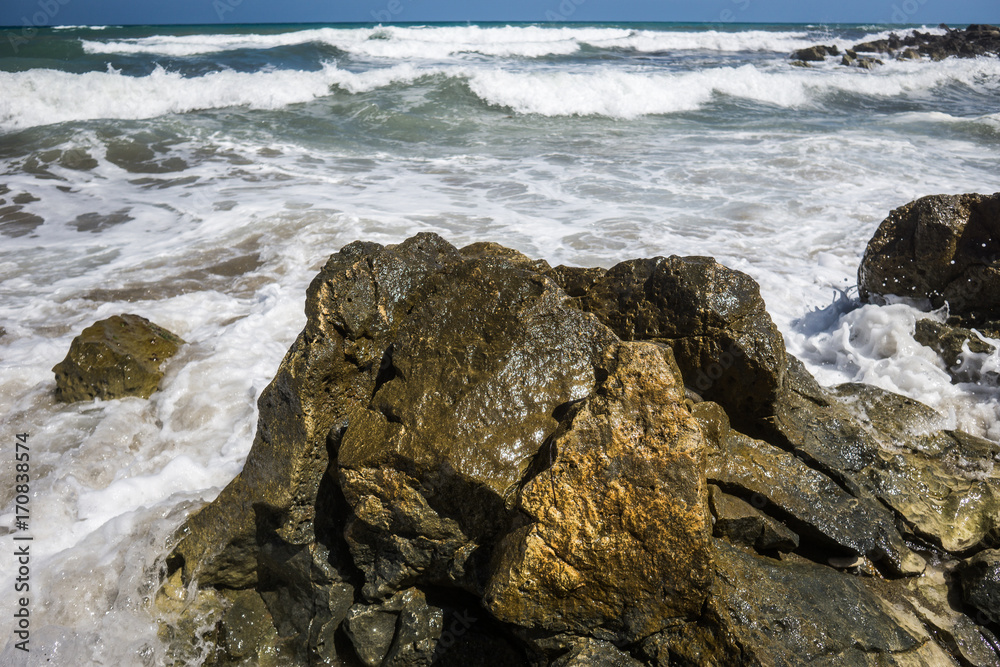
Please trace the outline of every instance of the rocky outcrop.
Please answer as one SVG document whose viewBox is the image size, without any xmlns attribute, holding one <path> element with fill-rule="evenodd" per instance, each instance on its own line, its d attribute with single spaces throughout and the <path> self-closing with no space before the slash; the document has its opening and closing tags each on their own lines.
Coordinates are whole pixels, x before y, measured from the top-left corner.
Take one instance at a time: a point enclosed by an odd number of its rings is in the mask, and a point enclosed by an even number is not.
<svg viewBox="0 0 1000 667">
<path fill-rule="evenodd" d="M 818 45 L 796 51 L 791 55 L 792 59 L 807 62 L 822 62 L 826 56 L 836 56 L 840 54 L 838 47 L 834 46 L 828 46 Z"/>
<path fill-rule="evenodd" d="M 941 60 L 947 57 L 970 57 L 1000 55 L 1000 30 L 997 26 L 973 24 L 962 30 L 947 29 L 943 35 L 926 33 L 915 30 L 903 37 L 893 33 L 886 39 L 856 44 L 852 50 L 859 53 L 882 53 L 898 57 L 909 58 L 924 56 L 934 60 Z"/>
<path fill-rule="evenodd" d="M 992 471 L 1000 446 L 941 427 L 934 411 L 902 397 L 859 384 L 825 390 L 788 354 L 752 279 L 704 257 L 635 259 L 605 270 L 548 265 L 492 243 L 457 249 L 435 235 L 422 234 L 395 246 L 355 242 L 332 256 L 307 291 L 307 324 L 259 401 L 260 423 L 242 474 L 180 531 L 157 602 L 167 642 L 179 657 L 192 655 L 191 636 L 214 648 L 207 664 L 482 665 L 589 665 L 992 664 L 1000 660 L 991 618 L 951 604 L 964 591 L 971 609 L 978 609 L 989 577 L 958 579 L 959 563 L 992 546 L 1000 513 L 1000 477 Z"/>
<path fill-rule="evenodd" d="M 847 50 L 840 64 L 847 66 L 855 66 L 871 69 L 876 64 L 883 64 L 881 60 L 860 54 L 881 54 L 901 60 L 919 60 L 926 58 L 937 61 L 950 57 L 1000 56 L 1000 28 L 990 25 L 973 24 L 962 30 L 954 30 L 942 25 L 946 32 L 941 35 L 914 30 L 902 37 L 892 32 L 888 38 L 860 43 Z M 837 56 L 840 52 L 836 46 L 817 45 L 796 51 L 790 56 L 797 61 L 823 61 L 827 55 Z"/>
<path fill-rule="evenodd" d="M 98 322 L 88 327 L 73 340 L 66 358 L 52 369 L 56 380 L 56 399 L 63 402 L 90 400 L 96 398 L 107 400 L 129 396 L 147 398 L 156 390 L 163 375 L 161 368 L 162 362 L 174 355 L 185 341 L 176 335 L 138 315 L 122 314 Z"/>
<path fill-rule="evenodd" d="M 889 296 L 928 299 L 935 308 L 948 304 L 955 323 L 1000 330 L 1000 193 L 992 195 L 937 195 L 922 198 L 892 211 L 882 223 L 867 246 L 858 276 L 861 298 L 866 301 L 877 302 Z"/>
<path fill-rule="evenodd" d="M 541 633 L 575 632 L 628 643 L 699 613 L 709 588 L 708 516 L 701 431 L 684 407 L 683 381 L 667 346 L 622 341 L 594 316 L 585 312 L 543 271 L 549 268 L 499 246 L 484 244 L 458 250 L 434 235 L 422 235 L 392 248 L 356 242 L 334 255 L 310 286 L 307 302 L 308 323 L 260 401 L 260 429 L 243 471 L 216 501 L 191 519 L 170 563 L 185 579 L 206 587 L 259 590 L 282 636 L 299 636 L 300 653 L 326 660 L 344 653 L 337 641 L 319 638 L 341 632 L 354 647 L 347 655 L 381 665 L 400 639 L 401 626 L 386 615 L 405 613 L 385 605 L 407 589 L 436 596 L 429 614 L 447 619 L 470 596 L 478 600 L 475 614 Z M 420 647 L 398 659 L 398 664 L 425 664 L 429 653 Z M 441 638 L 425 625 L 418 643 Z M 486 647 L 507 641 L 492 636 Z"/>
</svg>

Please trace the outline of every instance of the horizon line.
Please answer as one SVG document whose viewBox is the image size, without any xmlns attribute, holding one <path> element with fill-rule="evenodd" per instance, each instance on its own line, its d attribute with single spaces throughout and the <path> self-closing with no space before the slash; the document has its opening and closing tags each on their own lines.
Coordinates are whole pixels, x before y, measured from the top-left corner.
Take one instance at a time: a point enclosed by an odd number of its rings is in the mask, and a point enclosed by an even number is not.
<svg viewBox="0 0 1000 667">
<path fill-rule="evenodd" d="M 737 21 L 694 21 L 632 20 L 554 21 L 542 19 L 543 20 L 443 20 L 387 22 L 365 21 L 334 21 L 268 22 L 258 21 L 242 23 L 171 23 L 69 24 L 33 26 L 35 30 L 85 28 L 170 27 L 222 27 L 267 26 L 345 25 L 356 26 L 416 26 L 436 24 L 475 25 L 481 24 L 562 25 L 641 24 L 730 26 L 735 25 L 759 25 L 832 26 L 859 26 L 868 25 L 892 27 L 919 27 L 964 26 L 983 24 L 978 22 L 941 22 L 933 26 L 929 22 L 913 23 L 898 23 L 869 21 L 841 22 Z M 22 29 L 24 25 L 0 25 L 0 30 Z"/>
</svg>

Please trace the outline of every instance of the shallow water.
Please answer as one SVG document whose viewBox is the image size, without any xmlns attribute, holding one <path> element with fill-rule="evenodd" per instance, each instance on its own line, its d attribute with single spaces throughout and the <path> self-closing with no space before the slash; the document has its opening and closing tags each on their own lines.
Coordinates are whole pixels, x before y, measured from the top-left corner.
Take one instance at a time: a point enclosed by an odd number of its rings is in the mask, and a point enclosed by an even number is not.
<svg viewBox="0 0 1000 667">
<path fill-rule="evenodd" d="M 1000 59 L 893 62 L 871 71 L 840 67 L 835 57 L 809 70 L 790 66 L 788 52 L 818 42 L 842 46 L 887 33 L 879 26 L 646 26 L 464 26 L 346 27 L 121 28 L 48 30 L 0 61 L 0 322 L 0 411 L 4 437 L 31 432 L 32 646 L 29 663 L 9 642 L 0 655 L 2 664 L 45 664 L 45 659 L 84 654 L 84 664 L 163 664 L 154 621 L 144 607 L 170 535 L 190 510 L 213 497 L 240 469 L 255 431 L 255 402 L 303 324 L 304 289 L 330 253 L 358 238 L 393 244 L 419 231 L 436 231 L 457 245 L 492 239 L 554 263 L 607 266 L 637 256 L 708 254 L 754 277 L 790 349 L 824 382 L 865 381 L 908 394 L 940 410 L 943 423 L 1000 441 L 997 389 L 987 381 L 953 386 L 937 360 L 912 340 L 917 310 L 906 304 L 857 307 L 855 274 L 867 241 L 890 209 L 929 193 L 1000 192 Z M 161 390 L 150 398 L 57 406 L 51 369 L 65 354 L 73 337 L 94 320 L 125 311 L 144 315 L 191 342 L 168 364 Z M 15 529 L 14 488 L 0 485 L 0 531 Z M 11 591 L 16 570 L 10 558 L 2 558 L 0 584 Z M 1000 358 L 970 359 L 995 378 Z M 0 637 L 11 637 L 12 617 L 0 615 Z"/>
</svg>

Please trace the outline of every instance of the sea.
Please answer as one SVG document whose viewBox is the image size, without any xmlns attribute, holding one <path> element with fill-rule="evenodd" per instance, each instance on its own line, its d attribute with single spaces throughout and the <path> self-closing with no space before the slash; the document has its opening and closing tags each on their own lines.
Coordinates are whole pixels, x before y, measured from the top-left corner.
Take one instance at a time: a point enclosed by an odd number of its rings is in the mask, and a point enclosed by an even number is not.
<svg viewBox="0 0 1000 667">
<path fill-rule="evenodd" d="M 937 26 L 704 24 L 592 24 L 270 25 L 0 29 L 0 527 L 0 665 L 166 665 L 153 598 L 175 530 L 239 472 L 255 435 L 258 398 L 303 325 L 305 288 L 329 255 L 357 238 L 390 244 L 429 230 L 458 245 L 493 240 L 555 264 L 608 267 L 632 257 L 706 255 L 754 277 L 787 346 L 825 385 L 862 381 L 913 397 L 940 411 L 941 424 L 1000 442 L 999 356 L 968 353 L 963 360 L 976 382 L 952 383 L 942 361 L 912 338 L 917 318 L 945 319 L 948 313 L 913 301 L 863 306 L 857 298 L 857 270 L 868 241 L 889 211 L 924 195 L 1000 191 L 1000 58 L 892 61 L 870 70 L 842 66 L 838 56 L 805 68 L 792 65 L 791 51 L 820 43 L 840 47 L 915 29 L 941 33 Z M 52 367 L 64 357 L 74 336 L 96 320 L 127 312 L 147 317 L 187 340 L 152 398 L 56 404 Z M 24 487 L 15 478 L 17 452 L 30 453 Z M 28 564 L 13 554 L 29 545 Z"/>
</svg>

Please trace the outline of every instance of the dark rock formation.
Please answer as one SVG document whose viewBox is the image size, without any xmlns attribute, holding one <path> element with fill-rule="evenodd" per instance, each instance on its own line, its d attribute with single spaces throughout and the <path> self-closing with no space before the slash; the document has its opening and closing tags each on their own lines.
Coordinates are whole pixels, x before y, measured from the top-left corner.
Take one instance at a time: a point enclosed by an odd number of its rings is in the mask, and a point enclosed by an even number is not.
<svg viewBox="0 0 1000 667">
<path fill-rule="evenodd" d="M 956 607 L 958 561 L 983 551 L 1000 531 L 1000 474 L 992 471 L 1000 446 L 959 432 L 941 431 L 934 411 L 902 397 L 859 384 L 824 390 L 786 350 L 752 279 L 706 258 L 659 258 L 624 262 L 608 270 L 549 266 L 492 243 L 457 249 L 435 235 L 423 234 L 392 247 L 356 242 L 332 256 L 308 290 L 306 325 L 260 400 L 256 441 L 241 474 L 182 529 L 157 601 L 165 640 L 180 659 L 192 655 L 194 639 L 215 647 L 208 664 L 481 665 L 619 665 L 994 664 L 999 659 L 989 617 L 972 617 Z"/>
<path fill-rule="evenodd" d="M 184 341 L 174 334 L 137 315 L 125 314 L 100 321 L 88 327 L 74 339 L 66 358 L 52 369 L 56 380 L 56 399 L 65 403 L 96 398 L 107 400 L 129 396 L 148 398 L 156 389 L 163 376 L 160 367 L 163 361 L 175 354 Z"/>
<path fill-rule="evenodd" d="M 949 56 L 960 57 L 995 56 L 1000 54 L 1000 28 L 988 25 L 970 25 L 964 30 L 956 30 L 948 29 L 944 35 L 936 35 L 915 30 L 903 37 L 893 33 L 886 39 L 856 44 L 847 52 L 853 59 L 857 53 L 885 54 L 901 59 L 919 59 L 927 57 L 933 60 L 941 60 Z M 805 54 L 822 54 L 832 47 L 815 46 L 795 52 L 792 57 L 802 60 L 809 60 Z"/>
<path fill-rule="evenodd" d="M 841 54 L 837 46 L 828 46 L 818 45 L 799 50 L 793 53 L 791 57 L 796 60 L 808 62 L 820 62 L 824 60 L 826 56 L 836 56 Z"/>
<path fill-rule="evenodd" d="M 486 596 L 477 613 L 545 632 L 577 631 L 629 642 L 699 613 L 709 587 L 708 521 L 700 430 L 683 405 L 683 382 L 668 347 L 623 342 L 593 316 L 582 311 L 542 269 L 548 268 L 496 245 L 476 245 L 459 251 L 434 235 L 421 235 L 393 248 L 356 242 L 332 257 L 310 288 L 307 302 L 308 324 L 260 401 L 260 429 L 244 470 L 214 503 L 192 518 L 171 563 L 203 586 L 259 590 L 283 636 L 298 636 L 306 655 L 339 654 L 336 641 L 316 642 L 314 628 L 341 623 L 363 662 L 383 661 L 401 631 L 385 604 L 406 589 L 451 591 L 444 602 L 454 605 L 454 595 Z M 346 618 L 334 612 L 334 591 L 342 591 L 355 602 Z"/>
<path fill-rule="evenodd" d="M 994 623 L 1000 623 L 1000 551 L 993 549 L 980 552 L 965 562 L 959 567 L 963 598 L 966 603 L 972 605 Z"/>
<path fill-rule="evenodd" d="M 1000 330 L 1000 193 L 992 195 L 937 195 L 922 198 L 892 211 L 881 224 L 868 245 L 859 272 L 859 283 L 862 299 L 871 302 L 892 295 L 929 300 L 936 308 L 948 303 L 955 323 Z"/>
<path fill-rule="evenodd" d="M 620 263 L 592 282 L 586 294 L 579 297 L 579 306 L 596 315 L 623 340 L 647 340 L 670 346 L 688 385 L 706 399 L 720 403 L 731 415 L 765 417 L 773 413 L 773 405 L 781 386 L 787 363 L 784 342 L 767 312 L 757 284 L 747 275 L 720 265 L 711 257 L 676 257 L 634 260 Z"/>
</svg>

